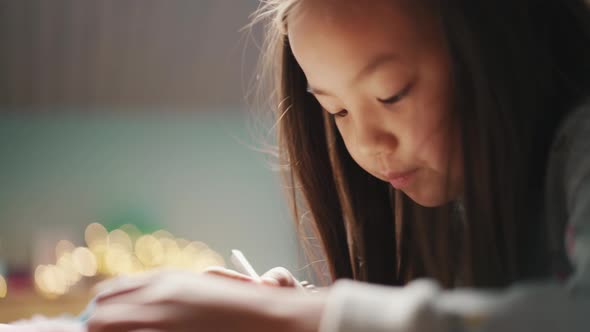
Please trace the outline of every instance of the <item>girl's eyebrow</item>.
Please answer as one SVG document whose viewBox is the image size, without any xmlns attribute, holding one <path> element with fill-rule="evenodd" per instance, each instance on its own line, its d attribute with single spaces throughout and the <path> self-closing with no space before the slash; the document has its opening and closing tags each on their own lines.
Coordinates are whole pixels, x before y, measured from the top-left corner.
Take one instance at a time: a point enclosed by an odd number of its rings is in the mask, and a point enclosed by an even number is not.
<svg viewBox="0 0 590 332">
<path fill-rule="evenodd" d="M 367 76 L 377 70 L 381 66 L 387 63 L 394 61 L 399 61 L 399 54 L 395 53 L 382 53 L 372 58 L 365 67 L 356 74 L 352 80 L 352 82 L 356 82 Z M 329 92 L 313 87 L 308 83 L 307 92 L 315 95 L 332 96 Z"/>
<path fill-rule="evenodd" d="M 399 61 L 400 57 L 398 53 L 381 53 L 371 59 L 368 63 L 363 69 L 359 71 L 353 79 L 352 82 L 355 82 L 360 80 L 364 77 L 374 72 L 381 66 L 387 63 L 395 61 Z"/>
</svg>

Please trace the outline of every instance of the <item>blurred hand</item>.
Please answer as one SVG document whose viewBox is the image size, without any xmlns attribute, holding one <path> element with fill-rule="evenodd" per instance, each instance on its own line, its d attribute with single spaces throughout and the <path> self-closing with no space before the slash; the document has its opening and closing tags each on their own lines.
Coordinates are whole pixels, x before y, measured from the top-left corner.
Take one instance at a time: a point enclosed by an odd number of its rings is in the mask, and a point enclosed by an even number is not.
<svg viewBox="0 0 590 332">
<path fill-rule="evenodd" d="M 85 328 L 83 324 L 75 320 L 64 318 L 49 318 L 41 316 L 36 316 L 31 319 L 14 322 L 8 325 L 0 324 L 0 332 L 84 332 Z"/>
<path fill-rule="evenodd" d="M 289 289 L 246 285 L 245 283 L 204 274 L 199 275 L 189 272 L 170 271 L 131 278 L 117 278 L 102 284 L 101 289 L 108 289 L 97 298 L 96 308 L 88 323 L 88 332 L 112 332 L 141 330 L 164 331 L 213 331 L 217 332 L 232 331 L 262 332 L 289 331 L 313 332 L 317 331 L 325 300 L 324 292 L 311 296 Z"/>
<path fill-rule="evenodd" d="M 263 274 L 259 280 L 232 270 L 221 267 L 214 266 L 206 269 L 205 273 L 216 276 L 219 276 L 236 280 L 255 283 L 260 283 L 271 286 L 280 287 L 295 288 L 299 282 L 285 267 L 275 267 Z"/>
</svg>

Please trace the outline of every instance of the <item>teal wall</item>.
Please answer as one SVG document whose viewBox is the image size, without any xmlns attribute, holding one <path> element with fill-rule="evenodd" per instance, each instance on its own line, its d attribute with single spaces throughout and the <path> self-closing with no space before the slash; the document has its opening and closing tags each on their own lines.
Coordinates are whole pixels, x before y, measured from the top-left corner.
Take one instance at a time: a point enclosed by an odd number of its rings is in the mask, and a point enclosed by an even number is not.
<svg viewBox="0 0 590 332">
<path fill-rule="evenodd" d="M 279 265 L 298 271 L 297 247 L 290 218 L 280 187 L 280 177 L 269 169 L 267 157 L 252 148 L 260 145 L 255 141 L 245 113 L 224 110 L 196 113 L 182 111 L 143 113 L 107 111 L 73 112 L 44 113 L 28 112 L 0 113 L 0 255 L 9 266 L 28 267 L 48 259 L 47 249 L 58 238 L 68 238 L 82 245 L 84 227 L 91 222 L 113 223 L 120 221 L 137 221 L 163 227 L 178 236 L 205 242 L 227 259 L 230 248 L 241 248 L 259 271 Z"/>
</svg>

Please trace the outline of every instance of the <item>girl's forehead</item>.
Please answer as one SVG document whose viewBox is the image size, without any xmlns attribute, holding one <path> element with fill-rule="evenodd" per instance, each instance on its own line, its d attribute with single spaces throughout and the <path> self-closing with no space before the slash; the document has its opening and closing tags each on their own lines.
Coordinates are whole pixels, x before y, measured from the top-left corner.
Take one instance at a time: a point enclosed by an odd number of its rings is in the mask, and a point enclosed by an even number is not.
<svg viewBox="0 0 590 332">
<path fill-rule="evenodd" d="M 310 18 L 315 19 L 319 19 L 326 23 L 341 23 L 349 21 L 357 21 L 361 19 L 366 23 L 374 22 L 381 25 L 385 24 L 392 25 L 403 24 L 416 21 L 424 18 L 423 15 L 428 11 L 426 6 L 421 4 L 423 1 L 413 0 L 373 0 L 369 1 L 347 0 L 296 0 L 286 16 L 290 26 L 301 20 L 306 21 Z M 363 26 L 354 26 L 358 29 L 363 29 Z M 428 22 L 418 22 L 422 25 Z"/>
<path fill-rule="evenodd" d="M 401 59 L 413 57 L 421 43 L 423 31 L 411 12 L 406 6 L 397 5 L 397 1 L 372 1 L 368 2 L 352 1 L 315 0 L 304 1 L 288 17 L 288 29 L 289 41 L 294 54 L 304 71 L 316 73 L 336 67 L 349 69 L 362 67 L 370 59 L 383 54 L 395 54 Z"/>
<path fill-rule="evenodd" d="M 401 1 L 358 1 L 346 0 L 342 1 L 328 0 L 309 0 L 300 2 L 287 17 L 288 35 L 295 49 L 299 41 L 307 41 L 307 45 L 315 42 L 320 46 L 326 44 L 330 46 L 342 41 L 342 46 L 350 45 L 350 47 L 374 47 L 380 44 L 393 44 L 402 47 L 413 46 L 412 42 L 417 42 L 429 34 L 431 25 L 428 19 L 420 18 L 414 6 L 401 5 Z"/>
</svg>

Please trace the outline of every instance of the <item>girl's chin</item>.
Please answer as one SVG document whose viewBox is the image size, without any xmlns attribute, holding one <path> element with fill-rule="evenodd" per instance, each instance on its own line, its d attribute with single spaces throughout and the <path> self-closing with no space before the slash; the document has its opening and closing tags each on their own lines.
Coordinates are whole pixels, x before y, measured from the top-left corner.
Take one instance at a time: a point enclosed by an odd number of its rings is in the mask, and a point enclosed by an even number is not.
<svg viewBox="0 0 590 332">
<path fill-rule="evenodd" d="M 404 191 L 405 194 L 413 201 L 417 204 L 422 206 L 431 208 L 436 207 L 442 206 L 448 203 L 454 199 L 446 195 L 438 195 L 431 192 L 422 192 Z"/>
</svg>

